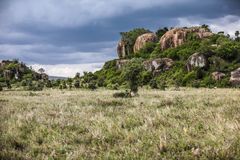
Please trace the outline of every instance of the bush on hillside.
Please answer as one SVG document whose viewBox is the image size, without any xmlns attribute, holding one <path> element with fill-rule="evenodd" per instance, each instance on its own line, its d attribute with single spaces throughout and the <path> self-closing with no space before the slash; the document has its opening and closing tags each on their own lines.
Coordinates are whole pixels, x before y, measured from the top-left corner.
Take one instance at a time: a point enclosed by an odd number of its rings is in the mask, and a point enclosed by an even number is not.
<svg viewBox="0 0 240 160">
<path fill-rule="evenodd" d="M 78 79 L 74 81 L 74 87 L 76 88 L 80 88 L 80 81 Z"/>
<path fill-rule="evenodd" d="M 136 56 L 134 57 L 146 59 L 150 58 L 151 53 L 153 52 L 156 47 L 157 44 L 153 42 L 149 42 L 147 43 L 146 44 L 146 45 L 136 53 L 134 55 Z"/>
<path fill-rule="evenodd" d="M 43 82 L 33 81 L 28 81 L 26 86 L 24 88 L 25 90 L 32 91 L 42 91 L 44 87 L 44 83 Z"/>
</svg>

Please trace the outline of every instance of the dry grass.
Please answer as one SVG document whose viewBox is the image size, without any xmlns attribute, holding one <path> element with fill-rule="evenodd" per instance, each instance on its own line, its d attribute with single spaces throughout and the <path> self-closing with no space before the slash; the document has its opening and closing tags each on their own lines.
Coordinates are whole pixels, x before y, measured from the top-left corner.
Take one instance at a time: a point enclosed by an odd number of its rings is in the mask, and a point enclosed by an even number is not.
<svg viewBox="0 0 240 160">
<path fill-rule="evenodd" d="M 11 91 L 0 93 L 0 159 L 198 159 L 240 159 L 240 90 L 230 89 L 187 89 L 179 91 L 140 90 L 140 96 L 135 98 L 130 99 L 112 98 L 114 91 L 105 90 L 91 91 L 82 90 L 71 91 L 48 90 L 41 92 Z"/>
</svg>

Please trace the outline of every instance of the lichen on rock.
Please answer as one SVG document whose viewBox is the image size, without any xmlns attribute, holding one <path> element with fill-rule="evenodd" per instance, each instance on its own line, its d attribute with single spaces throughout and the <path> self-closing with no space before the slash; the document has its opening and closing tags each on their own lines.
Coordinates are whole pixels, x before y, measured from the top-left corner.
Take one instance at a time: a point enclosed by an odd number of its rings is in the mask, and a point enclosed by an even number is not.
<svg viewBox="0 0 240 160">
<path fill-rule="evenodd" d="M 187 69 L 189 72 L 193 70 L 193 69 L 197 67 L 202 68 L 206 67 L 208 64 L 207 58 L 202 54 L 200 53 L 194 53 L 192 56 L 191 55 L 187 61 L 187 64 L 186 65 Z"/>
</svg>

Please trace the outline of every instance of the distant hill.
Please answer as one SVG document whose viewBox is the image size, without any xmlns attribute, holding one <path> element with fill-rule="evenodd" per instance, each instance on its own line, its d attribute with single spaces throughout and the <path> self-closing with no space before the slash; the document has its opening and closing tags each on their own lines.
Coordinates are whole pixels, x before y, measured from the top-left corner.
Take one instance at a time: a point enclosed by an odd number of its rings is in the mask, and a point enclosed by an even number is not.
<svg viewBox="0 0 240 160">
<path fill-rule="evenodd" d="M 53 76 L 49 76 L 49 80 L 67 80 L 68 78 L 69 77 L 65 77 Z"/>
<path fill-rule="evenodd" d="M 31 80 L 35 81 L 42 80 L 48 80 L 48 75 L 44 73 L 39 73 L 30 68 L 22 62 L 20 62 L 17 60 L 1 60 L 0 63 L 0 82 L 5 83 L 3 82 L 8 82 L 12 83 L 19 82 L 23 80 Z"/>
</svg>

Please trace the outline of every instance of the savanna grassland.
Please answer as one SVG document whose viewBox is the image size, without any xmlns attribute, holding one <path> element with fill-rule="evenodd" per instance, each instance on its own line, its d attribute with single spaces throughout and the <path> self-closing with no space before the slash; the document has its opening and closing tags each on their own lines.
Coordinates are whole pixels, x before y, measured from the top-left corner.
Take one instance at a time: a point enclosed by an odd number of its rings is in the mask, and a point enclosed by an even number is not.
<svg viewBox="0 0 240 160">
<path fill-rule="evenodd" d="M 5 91 L 0 93 L 0 159 L 240 159 L 240 89 L 191 89 L 183 88 L 179 91 L 169 90 L 164 91 L 141 89 L 138 97 L 132 98 L 113 98 L 112 94 L 117 91 L 100 89 L 96 91 L 82 90 L 63 91 L 55 90 L 48 90 L 36 92 L 22 91 Z"/>
</svg>

